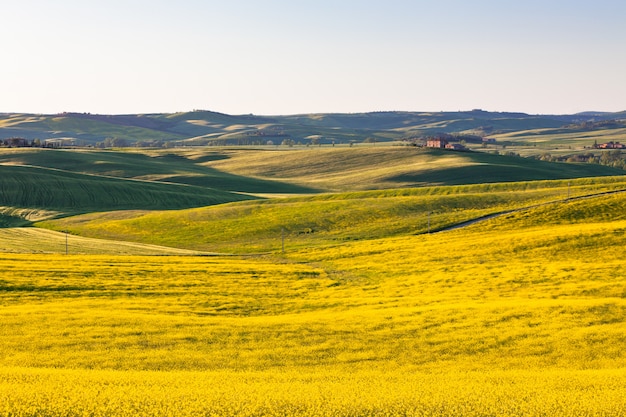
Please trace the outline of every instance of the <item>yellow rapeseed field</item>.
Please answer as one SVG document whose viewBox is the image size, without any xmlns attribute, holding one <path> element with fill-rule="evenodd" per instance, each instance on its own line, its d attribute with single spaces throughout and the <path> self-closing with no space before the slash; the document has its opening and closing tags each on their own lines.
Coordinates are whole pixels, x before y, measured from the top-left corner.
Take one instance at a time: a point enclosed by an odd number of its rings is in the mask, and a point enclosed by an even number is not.
<svg viewBox="0 0 626 417">
<path fill-rule="evenodd" d="M 467 416 L 617 416 L 626 415 L 626 275 L 622 259 L 626 221 L 600 217 L 583 223 L 529 224 L 524 214 L 515 214 L 463 229 L 441 233 L 332 244 L 272 255 L 249 257 L 5 254 L 0 257 L 0 416 L 266 416 L 460 415 Z"/>
<path fill-rule="evenodd" d="M 336 369 L 317 369 L 313 372 L 297 368 L 252 372 L 215 371 L 207 372 L 147 372 L 133 371 L 2 368 L 0 372 L 0 389 L 2 393 L 1 415 L 10 416 L 203 416 L 414 416 L 530 416 L 539 415 L 562 416 L 592 416 L 623 415 L 626 404 L 623 393 L 626 378 L 623 372 L 613 370 L 591 371 L 550 370 L 542 371 L 510 371 L 421 373 L 416 370 L 401 372 L 396 369 L 337 373 Z"/>
</svg>

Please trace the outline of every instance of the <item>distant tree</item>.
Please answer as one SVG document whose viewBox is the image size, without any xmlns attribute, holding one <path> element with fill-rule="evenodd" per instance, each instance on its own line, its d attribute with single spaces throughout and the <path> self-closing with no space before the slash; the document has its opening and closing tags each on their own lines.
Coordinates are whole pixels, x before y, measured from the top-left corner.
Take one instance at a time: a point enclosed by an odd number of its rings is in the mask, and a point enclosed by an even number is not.
<svg viewBox="0 0 626 417">
<path fill-rule="evenodd" d="M 130 146 L 128 140 L 122 138 L 114 137 L 112 138 L 106 138 L 104 142 L 104 147 L 126 147 Z"/>
<path fill-rule="evenodd" d="M 290 139 L 284 139 L 281 144 L 281 145 L 286 146 L 293 147 L 295 145 L 295 141 L 294 140 L 289 138 Z"/>
</svg>

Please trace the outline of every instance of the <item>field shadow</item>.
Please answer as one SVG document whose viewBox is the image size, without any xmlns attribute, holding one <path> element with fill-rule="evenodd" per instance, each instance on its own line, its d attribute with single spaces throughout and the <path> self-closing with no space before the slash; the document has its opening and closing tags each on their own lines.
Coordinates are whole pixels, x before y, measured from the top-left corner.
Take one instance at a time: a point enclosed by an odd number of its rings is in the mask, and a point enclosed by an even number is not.
<svg viewBox="0 0 626 417">
<path fill-rule="evenodd" d="M 283 182 L 236 175 L 215 169 L 201 164 L 206 162 L 230 159 L 228 155 L 217 153 L 204 155 L 199 157 L 189 158 L 184 155 L 170 153 L 151 158 L 167 164 L 176 164 L 170 171 L 181 173 L 167 177 L 164 181 L 234 192 L 273 194 L 312 194 L 322 192 L 322 190 Z"/>
<path fill-rule="evenodd" d="M 273 194 L 316 194 L 323 191 L 316 189 L 283 182 L 259 179 L 235 175 L 208 168 L 204 175 L 179 175 L 167 178 L 167 182 L 217 189 L 224 191 L 248 193 Z"/>
<path fill-rule="evenodd" d="M 614 168 L 591 164 L 581 165 L 548 162 L 529 159 L 510 157 L 502 157 L 507 159 L 498 164 L 493 161 L 484 162 L 476 157 L 475 163 L 465 166 L 449 167 L 438 170 L 423 171 L 392 176 L 385 178 L 386 181 L 406 184 L 411 182 L 415 185 L 457 185 L 504 182 L 510 182 L 544 180 L 552 180 L 617 175 Z"/>
</svg>

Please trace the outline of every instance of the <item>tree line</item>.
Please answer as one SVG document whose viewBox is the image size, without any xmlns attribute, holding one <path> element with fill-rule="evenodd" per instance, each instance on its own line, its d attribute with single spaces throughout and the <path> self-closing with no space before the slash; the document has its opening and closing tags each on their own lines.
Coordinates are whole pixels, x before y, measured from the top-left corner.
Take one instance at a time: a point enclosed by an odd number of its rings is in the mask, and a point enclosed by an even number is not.
<svg viewBox="0 0 626 417">
<path fill-rule="evenodd" d="M 544 161 L 555 162 L 582 163 L 590 163 L 614 167 L 624 169 L 626 169 L 626 153 L 624 153 L 619 149 L 614 149 L 612 150 L 602 151 L 598 153 L 589 152 L 571 155 L 553 155 L 549 153 L 544 153 L 533 158 Z"/>
</svg>

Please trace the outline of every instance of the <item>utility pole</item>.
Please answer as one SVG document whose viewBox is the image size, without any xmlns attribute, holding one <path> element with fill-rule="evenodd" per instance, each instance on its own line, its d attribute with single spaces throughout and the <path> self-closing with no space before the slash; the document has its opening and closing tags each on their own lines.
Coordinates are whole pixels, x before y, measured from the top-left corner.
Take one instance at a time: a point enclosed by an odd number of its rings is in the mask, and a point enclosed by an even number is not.
<svg viewBox="0 0 626 417">
<path fill-rule="evenodd" d="M 428 234 L 430 234 L 430 222 L 431 224 L 430 217 L 431 213 L 429 210 L 428 215 Z"/>
<path fill-rule="evenodd" d="M 571 199 L 570 198 L 570 183 L 568 180 L 567 196 L 567 200 Z"/>
<path fill-rule="evenodd" d="M 68 233 L 69 232 L 65 231 L 65 238 L 66 236 L 65 243 L 65 254 L 68 255 Z"/>
</svg>

